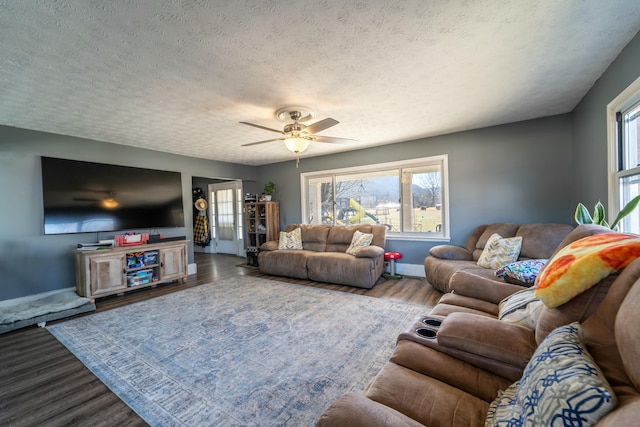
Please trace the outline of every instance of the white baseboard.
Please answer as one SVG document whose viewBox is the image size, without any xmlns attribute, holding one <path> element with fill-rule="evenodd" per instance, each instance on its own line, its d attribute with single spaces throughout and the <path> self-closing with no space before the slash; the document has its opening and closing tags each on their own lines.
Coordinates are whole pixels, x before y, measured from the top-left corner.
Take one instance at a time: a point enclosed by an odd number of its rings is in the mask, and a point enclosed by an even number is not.
<svg viewBox="0 0 640 427">
<path fill-rule="evenodd" d="M 397 274 L 416 277 L 425 277 L 424 265 L 406 264 L 400 263 L 396 263 L 395 268 Z"/>
<path fill-rule="evenodd" d="M 0 307 L 6 307 L 15 305 L 27 302 L 32 301 L 45 297 L 64 292 L 71 290 L 75 290 L 75 286 L 46 292 L 12 299 L 0 301 Z"/>
<path fill-rule="evenodd" d="M 193 264 L 188 264 L 188 275 L 193 275 L 197 274 L 197 264 L 195 263 L 191 263 Z"/>
</svg>

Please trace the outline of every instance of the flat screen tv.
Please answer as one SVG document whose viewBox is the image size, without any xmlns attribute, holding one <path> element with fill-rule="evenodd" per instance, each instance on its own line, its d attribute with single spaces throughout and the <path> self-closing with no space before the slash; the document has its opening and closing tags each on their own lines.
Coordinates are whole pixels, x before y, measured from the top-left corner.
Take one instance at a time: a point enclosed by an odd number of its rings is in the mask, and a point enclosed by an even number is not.
<svg viewBox="0 0 640 427">
<path fill-rule="evenodd" d="M 41 162 L 45 234 L 56 234 L 115 231 L 126 230 L 184 227 L 184 221 L 181 174 L 177 172 L 146 169 L 81 161 L 42 157 Z"/>
</svg>

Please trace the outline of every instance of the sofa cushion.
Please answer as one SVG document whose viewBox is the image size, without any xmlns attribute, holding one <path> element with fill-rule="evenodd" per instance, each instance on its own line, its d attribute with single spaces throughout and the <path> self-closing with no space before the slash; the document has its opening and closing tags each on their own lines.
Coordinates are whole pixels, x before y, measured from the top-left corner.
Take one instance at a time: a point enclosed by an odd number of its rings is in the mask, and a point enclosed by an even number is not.
<svg viewBox="0 0 640 427">
<path fill-rule="evenodd" d="M 496 269 L 513 262 L 518 259 L 522 242 L 522 237 L 504 238 L 495 232 L 489 239 L 480 257 L 476 263 L 480 266 L 486 268 Z"/>
<path fill-rule="evenodd" d="M 473 253 L 473 259 L 477 261 L 478 260 L 490 237 L 494 234 L 498 234 L 505 238 L 515 237 L 520 224 L 502 223 L 493 223 L 495 224 L 490 224 L 485 227 L 482 233 L 479 237 L 475 245 L 475 249 Z"/>
<path fill-rule="evenodd" d="M 482 426 L 484 417 L 489 407 L 489 403 L 448 384 L 399 365 L 389 361 L 368 386 L 365 396 L 372 400 L 389 407 L 409 417 L 426 426 L 446 425 Z"/>
<path fill-rule="evenodd" d="M 337 400 L 328 407 L 317 422 L 316 427 L 341 427 L 345 426 L 356 427 L 387 427 L 391 426 L 402 427 L 424 427 L 422 424 L 395 410 L 372 400 L 359 393 L 349 392 Z"/>
<path fill-rule="evenodd" d="M 500 302 L 498 306 L 499 311 L 498 316 L 499 320 L 515 324 L 534 330 L 543 307 L 542 303 L 534 294 L 535 290 L 531 288 L 514 293 Z"/>
<path fill-rule="evenodd" d="M 376 259 L 355 257 L 349 254 L 337 252 L 318 252 L 309 254 L 306 265 L 309 279 L 313 281 L 341 284 L 364 288 L 372 288 L 380 275 L 382 270 L 380 258 Z"/>
<path fill-rule="evenodd" d="M 437 333 L 437 341 L 440 346 L 458 350 L 484 358 L 522 368 L 526 365 L 534 351 L 535 347 L 534 335 L 527 329 L 501 321 L 493 317 L 464 312 L 456 312 L 448 315 L 443 321 Z"/>
<path fill-rule="evenodd" d="M 535 224 L 524 224 L 518 228 L 516 235 L 523 238 L 520 254 L 520 258 L 539 259 L 549 259 L 558 246 L 562 241 L 575 227 L 567 224 L 541 223 Z"/>
<path fill-rule="evenodd" d="M 531 259 L 527 260 L 517 261 L 504 266 L 497 269 L 494 274 L 498 277 L 503 277 L 506 281 L 524 286 L 529 286 L 533 284 L 543 266 L 545 265 L 548 260 L 546 259 Z"/>
<path fill-rule="evenodd" d="M 291 224 L 284 230 L 287 232 L 293 231 L 296 227 L 301 229 L 301 236 L 303 249 L 311 251 L 324 251 L 326 248 L 329 231 L 332 227 L 329 225 L 318 225 L 296 224 Z"/>
<path fill-rule="evenodd" d="M 368 233 L 363 233 L 358 230 L 356 230 L 353 235 L 350 246 L 344 251 L 348 254 L 355 256 L 360 249 L 370 245 L 374 234 Z"/>
<path fill-rule="evenodd" d="M 640 237 L 635 235 L 611 232 L 586 237 L 572 243 L 561 250 L 551 259 L 536 281 L 536 296 L 548 306 L 552 308 L 560 306 L 591 287 L 613 272 L 622 269 L 635 259 L 640 257 Z"/>
<path fill-rule="evenodd" d="M 429 254 L 437 258 L 448 260 L 461 260 L 470 261 L 473 259 L 471 253 L 464 248 L 458 246 L 452 245 L 438 245 L 433 247 L 429 249 Z"/>
<path fill-rule="evenodd" d="M 280 232 L 279 234 L 278 249 L 282 250 L 283 249 L 299 250 L 303 249 L 302 245 L 301 234 L 301 230 L 299 227 L 289 232 Z"/>
<path fill-rule="evenodd" d="M 309 256 L 316 252 L 304 250 L 276 250 L 272 251 L 260 251 L 258 254 L 258 260 L 260 271 L 267 274 L 282 276 L 292 277 L 300 279 L 308 279 L 307 261 Z"/>
<path fill-rule="evenodd" d="M 521 426 L 529 425 L 544 426 L 561 425 L 590 426 L 616 407 L 616 397 L 611 387 L 582 342 L 580 326 L 577 322 L 557 329 L 540 344 L 527 366 L 521 379 L 509 387 L 494 400 L 489 408 L 485 425 L 490 426 L 504 425 Z"/>
<path fill-rule="evenodd" d="M 491 302 L 476 298 L 470 297 L 456 293 L 445 293 L 438 301 L 436 308 L 441 304 L 447 304 L 461 307 L 465 307 L 484 312 L 497 317 L 499 313 L 499 306 Z"/>
<path fill-rule="evenodd" d="M 607 294 L 613 283 L 619 275 L 619 273 L 613 273 L 600 281 L 594 286 L 559 307 L 551 308 L 544 306 L 540 314 L 537 322 L 535 334 L 537 343 L 541 343 L 546 336 L 558 327 L 569 324 L 575 321 L 582 323 L 588 319 L 597 309 L 600 304 Z"/>
</svg>

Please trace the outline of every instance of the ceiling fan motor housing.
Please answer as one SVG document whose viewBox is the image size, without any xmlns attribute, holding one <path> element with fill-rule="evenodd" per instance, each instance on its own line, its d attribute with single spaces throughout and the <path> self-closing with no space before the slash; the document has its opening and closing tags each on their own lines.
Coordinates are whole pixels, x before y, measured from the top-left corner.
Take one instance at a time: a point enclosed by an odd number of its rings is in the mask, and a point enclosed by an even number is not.
<svg viewBox="0 0 640 427">
<path fill-rule="evenodd" d="M 303 137 L 303 138 L 308 136 L 308 132 L 305 131 L 305 130 L 307 126 L 306 125 L 295 122 L 287 125 L 284 128 L 284 133 L 290 135 L 294 137 Z"/>
</svg>

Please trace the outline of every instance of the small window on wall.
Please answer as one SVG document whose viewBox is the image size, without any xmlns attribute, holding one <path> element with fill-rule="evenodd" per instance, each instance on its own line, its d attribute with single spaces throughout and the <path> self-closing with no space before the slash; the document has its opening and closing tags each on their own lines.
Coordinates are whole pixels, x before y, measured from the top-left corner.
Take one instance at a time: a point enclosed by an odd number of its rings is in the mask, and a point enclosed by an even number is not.
<svg viewBox="0 0 640 427">
<path fill-rule="evenodd" d="M 303 200 L 303 216 L 308 224 L 333 224 L 338 225 L 363 224 L 380 224 L 388 227 L 387 235 L 391 237 L 418 238 L 448 238 L 447 175 L 447 157 L 442 155 L 434 157 L 336 170 L 302 174 Z"/>
<path fill-rule="evenodd" d="M 609 204 L 610 208 L 609 217 L 614 218 L 621 209 L 631 200 L 640 194 L 640 79 L 638 79 L 608 106 L 609 125 L 608 129 L 609 151 Z M 640 234 L 640 214 L 636 211 L 622 220 L 618 227 L 622 231 L 636 234 Z"/>
</svg>

